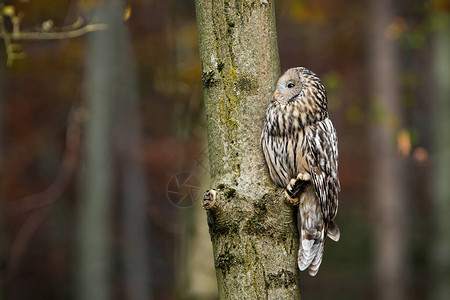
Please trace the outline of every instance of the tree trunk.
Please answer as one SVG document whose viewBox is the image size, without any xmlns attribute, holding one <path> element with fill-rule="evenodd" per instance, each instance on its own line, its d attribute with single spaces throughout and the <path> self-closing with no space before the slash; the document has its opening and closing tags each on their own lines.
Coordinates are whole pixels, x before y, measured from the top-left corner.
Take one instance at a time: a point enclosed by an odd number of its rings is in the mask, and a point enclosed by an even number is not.
<svg viewBox="0 0 450 300">
<path fill-rule="evenodd" d="M 213 256 L 211 242 L 210 244 L 208 230 L 206 224 L 206 217 L 202 208 L 196 205 L 191 211 L 189 215 L 191 219 L 190 229 L 186 237 L 186 248 L 188 249 L 187 253 L 186 262 L 187 268 L 186 272 L 188 280 L 185 292 L 187 297 L 181 299 L 194 299 L 198 300 L 217 299 L 217 284 L 214 275 L 215 271 L 212 261 Z"/>
<path fill-rule="evenodd" d="M 274 4 L 272 0 L 228 1 L 196 0 L 196 6 L 204 98 L 206 108 L 211 174 L 211 187 L 217 191 L 216 203 L 208 212 L 208 221 L 212 241 L 217 279 L 220 299 L 299 299 L 299 273 L 297 265 L 298 235 L 294 218 L 294 209 L 284 203 L 283 191 L 276 188 L 270 180 L 260 145 L 260 138 L 267 104 L 279 74 L 279 61 L 275 25 Z"/>
<path fill-rule="evenodd" d="M 434 107 L 433 116 L 434 123 L 433 162 L 433 192 L 435 224 L 434 237 L 434 242 L 432 256 L 432 275 L 433 280 L 432 299 L 439 300 L 450 299 L 450 220 L 449 216 L 450 212 L 450 187 L 449 183 L 450 177 L 450 137 L 448 130 L 450 127 L 450 86 L 448 83 L 450 76 L 450 55 L 449 51 L 450 47 L 450 17 L 445 11 L 434 15 L 435 20 L 439 20 L 441 26 L 434 36 L 433 51 L 433 81 Z"/>
<path fill-rule="evenodd" d="M 395 19 L 391 0 L 371 0 L 371 11 L 373 15 L 373 19 L 370 24 L 372 33 L 369 37 L 370 57 L 370 67 L 373 102 L 373 120 L 370 131 L 372 155 L 372 171 L 371 178 L 373 201 L 373 206 L 375 217 L 373 221 L 374 239 L 374 254 L 375 282 L 379 300 L 397 300 L 404 299 L 405 283 L 404 273 L 405 263 L 404 255 L 405 233 L 405 207 L 404 194 L 402 190 L 402 163 L 396 149 L 395 138 L 401 124 L 401 114 L 399 102 L 399 77 L 395 41 L 389 37 L 389 26 Z"/>
<path fill-rule="evenodd" d="M 122 258 L 124 266 L 125 286 L 125 298 L 131 300 L 146 300 L 150 299 L 151 276 L 150 272 L 149 249 L 148 199 L 147 179 L 142 154 L 142 139 L 141 120 L 139 109 L 139 96 L 137 82 L 137 70 L 131 46 L 130 36 L 125 24 L 121 25 L 116 33 L 120 43 L 120 58 L 115 62 L 119 65 L 121 80 L 117 86 L 118 94 L 118 113 L 116 117 L 117 128 L 115 140 L 119 155 L 122 178 L 121 208 L 123 229 Z"/>
<path fill-rule="evenodd" d="M 177 273 L 178 278 L 177 287 L 177 298 L 182 300 L 191 299 L 202 300 L 217 299 L 218 292 L 213 261 L 213 252 L 209 237 L 208 228 L 206 225 L 206 216 L 202 207 L 196 203 L 193 207 L 179 211 L 180 215 L 179 220 L 181 231 L 178 249 Z M 201 191 L 209 187 L 209 173 L 202 171 L 196 173 L 200 181 Z M 199 199 L 204 196 L 198 195 Z"/>
<path fill-rule="evenodd" d="M 0 239 L 0 264 L 3 266 L 7 266 L 8 248 L 8 243 L 7 224 L 6 219 L 7 215 L 6 212 L 5 183 L 4 151 L 5 127 L 5 104 L 4 87 L 5 69 L 4 65 L 0 64 L 0 171 Z M 6 267 L 1 268 L 0 275 L 0 282 L 4 282 L 6 276 L 5 271 Z M 5 299 L 6 297 L 5 288 L 2 288 L 0 292 L 0 299 Z M 0 61 L 4 62 L 4 55 L 0 54 Z"/>
<path fill-rule="evenodd" d="M 121 58 L 118 52 L 120 48 L 118 41 L 117 34 L 123 21 L 123 10 L 120 0 L 99 4 L 95 11 L 100 22 L 108 23 L 108 30 L 92 33 L 88 36 L 86 81 L 86 105 L 89 112 L 84 142 L 84 170 L 82 182 L 82 190 L 78 214 L 78 233 L 77 298 L 85 300 L 93 299 L 98 300 L 107 300 L 112 299 L 111 287 L 112 255 L 110 223 L 113 205 L 113 177 L 112 158 L 113 116 L 117 107 L 117 87 L 119 83 L 120 68 L 118 63 Z"/>
</svg>

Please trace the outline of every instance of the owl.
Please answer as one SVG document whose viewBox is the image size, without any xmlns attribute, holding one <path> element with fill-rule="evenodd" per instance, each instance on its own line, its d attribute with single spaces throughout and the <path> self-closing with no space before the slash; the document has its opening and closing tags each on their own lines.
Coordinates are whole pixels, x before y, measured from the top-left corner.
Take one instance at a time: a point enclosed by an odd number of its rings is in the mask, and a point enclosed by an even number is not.
<svg viewBox="0 0 450 300">
<path fill-rule="evenodd" d="M 274 93 L 266 112 L 265 122 L 261 138 L 261 145 L 271 178 L 276 185 L 285 189 L 287 200 L 299 205 L 297 217 L 300 239 L 298 257 L 298 265 L 300 270 L 308 269 L 311 276 L 316 275 L 322 260 L 326 236 L 337 242 L 340 237 L 340 232 L 334 221 L 338 207 L 338 194 L 340 187 L 338 176 L 338 153 L 336 132 L 331 121 L 328 116 L 326 94 L 325 89 L 317 75 L 304 67 L 298 67 L 287 70 L 279 79 Z"/>
</svg>

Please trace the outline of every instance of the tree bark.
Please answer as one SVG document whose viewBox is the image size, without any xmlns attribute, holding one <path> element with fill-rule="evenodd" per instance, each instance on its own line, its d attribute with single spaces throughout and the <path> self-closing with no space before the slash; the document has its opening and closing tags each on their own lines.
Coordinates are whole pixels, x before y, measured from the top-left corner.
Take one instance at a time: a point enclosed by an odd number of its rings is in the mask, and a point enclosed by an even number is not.
<svg viewBox="0 0 450 300">
<path fill-rule="evenodd" d="M 370 24 L 371 34 L 369 38 L 371 84 L 372 88 L 372 106 L 373 121 L 370 128 L 372 165 L 371 178 L 374 218 L 374 260 L 375 284 L 379 299 L 388 300 L 397 300 L 404 299 L 405 285 L 405 222 L 405 202 L 402 190 L 402 163 L 394 142 L 402 121 L 399 100 L 399 73 L 397 63 L 398 59 L 395 41 L 389 37 L 389 26 L 394 20 L 394 11 L 391 0 L 371 0 L 371 10 L 373 17 Z"/>
<path fill-rule="evenodd" d="M 450 209 L 450 187 L 449 183 L 450 175 L 450 136 L 447 131 L 450 127 L 450 86 L 447 81 L 450 77 L 450 56 L 449 52 L 450 46 L 450 16 L 445 12 L 437 12 L 433 17 L 437 20 L 440 27 L 433 38 L 433 91 L 432 95 L 434 96 L 433 107 L 434 134 L 433 139 L 433 182 L 434 224 L 434 240 L 431 260 L 433 284 L 431 299 L 437 300 L 450 299 L 450 221 L 449 217 Z"/>
<path fill-rule="evenodd" d="M 274 4 L 272 0 L 231 1 L 196 0 L 196 8 L 199 36 L 200 56 L 202 64 L 202 80 L 207 119 L 211 174 L 211 187 L 217 191 L 216 203 L 208 212 L 208 221 L 213 247 L 215 265 L 220 299 L 299 299 L 299 273 L 297 265 L 298 237 L 293 208 L 285 204 L 282 190 L 276 188 L 270 180 L 260 146 L 260 137 L 267 105 L 279 74 L 279 61 L 275 27 Z"/>
</svg>

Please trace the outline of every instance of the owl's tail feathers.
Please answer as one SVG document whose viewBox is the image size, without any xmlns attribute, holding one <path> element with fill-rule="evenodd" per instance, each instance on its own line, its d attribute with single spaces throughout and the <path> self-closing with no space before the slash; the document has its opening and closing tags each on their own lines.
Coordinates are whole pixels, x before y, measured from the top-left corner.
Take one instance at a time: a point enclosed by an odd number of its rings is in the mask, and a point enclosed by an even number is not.
<svg viewBox="0 0 450 300">
<path fill-rule="evenodd" d="M 301 223 L 299 230 L 300 236 L 300 242 L 298 256 L 298 266 L 301 271 L 308 269 L 311 276 L 315 276 L 317 273 L 320 265 L 322 261 L 324 249 L 325 229 L 322 219 L 319 220 L 319 224 L 315 224 L 315 223 L 311 217 L 303 213 L 301 217 L 299 211 L 299 220 Z M 318 221 L 318 219 L 314 220 Z"/>
<path fill-rule="evenodd" d="M 314 236 L 301 229 L 301 240 L 299 248 L 298 259 L 298 266 L 301 271 L 308 269 L 311 276 L 315 276 L 317 273 L 320 265 L 322 261 L 324 249 L 324 230 L 315 232 Z"/>
<path fill-rule="evenodd" d="M 332 240 L 336 242 L 339 241 L 340 237 L 340 231 L 338 227 L 334 222 L 335 221 L 330 221 L 328 224 L 327 234 Z"/>
<path fill-rule="evenodd" d="M 324 250 L 324 241 L 326 237 L 324 228 L 323 224 L 319 225 L 322 229 L 317 231 L 317 227 L 308 229 L 306 229 L 306 224 L 302 224 L 300 231 L 300 242 L 298 256 L 298 266 L 301 271 L 308 269 L 310 275 L 314 276 L 317 274 L 322 261 Z M 340 237 L 340 233 L 339 229 L 335 223 L 332 220 L 328 225 L 327 234 L 333 241 L 338 241 Z"/>
</svg>

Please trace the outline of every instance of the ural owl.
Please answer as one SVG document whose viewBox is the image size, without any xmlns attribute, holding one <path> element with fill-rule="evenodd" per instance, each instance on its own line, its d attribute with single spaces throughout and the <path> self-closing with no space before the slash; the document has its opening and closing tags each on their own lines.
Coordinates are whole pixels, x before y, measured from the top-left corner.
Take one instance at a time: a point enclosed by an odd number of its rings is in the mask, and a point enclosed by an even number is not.
<svg viewBox="0 0 450 300">
<path fill-rule="evenodd" d="M 317 274 L 323 256 L 324 244 L 327 234 L 333 241 L 339 241 L 340 231 L 333 221 L 337 213 L 340 184 L 338 178 L 338 153 L 336 132 L 328 115 L 325 89 L 317 75 L 305 68 L 299 67 L 289 69 L 279 79 L 271 101 L 266 112 L 266 117 L 261 139 L 262 148 L 271 178 L 277 186 L 285 188 L 287 199 L 298 204 L 298 223 L 300 238 L 298 258 L 298 264 L 301 271 L 309 267 L 309 274 L 313 276 Z"/>
</svg>

